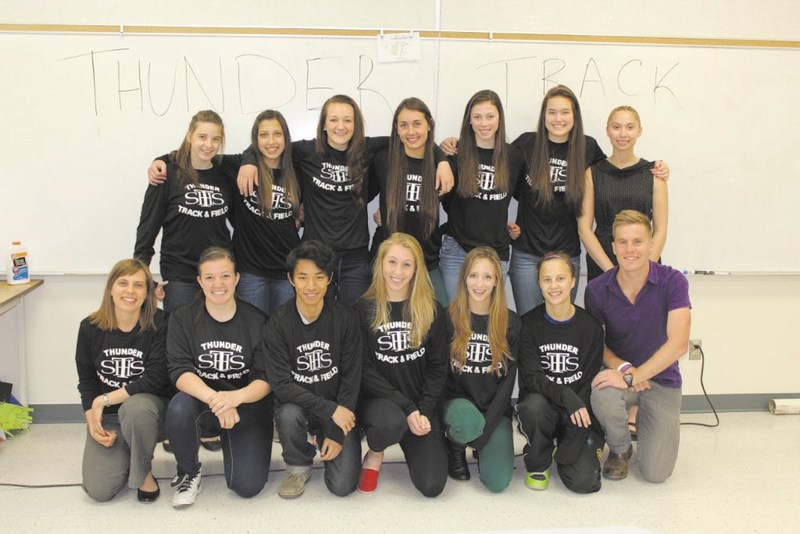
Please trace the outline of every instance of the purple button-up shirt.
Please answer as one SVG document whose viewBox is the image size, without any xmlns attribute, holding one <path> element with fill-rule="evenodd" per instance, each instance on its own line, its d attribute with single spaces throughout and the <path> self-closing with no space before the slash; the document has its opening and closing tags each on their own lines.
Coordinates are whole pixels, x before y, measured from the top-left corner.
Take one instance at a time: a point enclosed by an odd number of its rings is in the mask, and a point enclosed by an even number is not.
<svg viewBox="0 0 800 534">
<path fill-rule="evenodd" d="M 616 278 L 619 267 L 615 267 L 593 280 L 586 289 L 585 298 L 586 309 L 606 328 L 605 345 L 619 357 L 638 367 L 648 360 L 667 340 L 667 318 L 670 311 L 691 306 L 688 291 L 688 282 L 685 276 L 675 269 L 651 261 L 648 276 L 634 303 L 630 302 L 623 292 Z M 682 381 L 677 361 L 652 378 L 658 384 L 669 387 L 681 387 Z"/>
</svg>

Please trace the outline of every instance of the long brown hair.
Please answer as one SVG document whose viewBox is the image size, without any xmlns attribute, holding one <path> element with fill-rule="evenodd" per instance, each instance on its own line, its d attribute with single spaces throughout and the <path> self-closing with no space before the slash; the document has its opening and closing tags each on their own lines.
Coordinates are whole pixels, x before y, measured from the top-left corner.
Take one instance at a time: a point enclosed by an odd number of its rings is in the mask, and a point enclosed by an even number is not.
<svg viewBox="0 0 800 534">
<path fill-rule="evenodd" d="M 422 100 L 412 97 L 402 101 L 394 113 L 392 129 L 389 144 L 389 152 L 387 186 L 387 227 L 390 234 L 402 230 L 405 214 L 408 166 L 404 146 L 397 131 L 397 123 L 399 114 L 404 110 L 419 111 L 424 116 L 429 128 L 428 134 L 424 149 L 422 177 L 423 184 L 421 188 L 419 201 L 423 235 L 428 236 L 436 229 L 439 205 L 438 196 L 435 190 L 434 128 L 435 124 L 430 110 Z"/>
<path fill-rule="evenodd" d="M 487 259 L 492 265 L 497 284 L 492 291 L 487 333 L 492 357 L 491 372 L 497 376 L 503 375 L 507 370 L 507 361 L 514 359 L 507 339 L 508 323 L 508 312 L 500 260 L 495 249 L 482 246 L 472 249 L 467 255 L 461 268 L 455 297 L 448 309 L 454 332 L 450 345 L 451 368 L 460 373 L 466 363 L 467 349 L 473 331 L 469 306 L 469 295 L 466 283 L 467 277 L 477 261 Z"/>
<path fill-rule="evenodd" d="M 530 176 L 532 183 L 532 190 L 537 191 L 540 205 L 549 208 L 554 201 L 554 197 L 550 179 L 550 150 L 546 125 L 547 107 L 550 99 L 557 97 L 564 97 L 571 102 L 573 114 L 573 127 L 569 134 L 568 143 L 566 193 L 566 203 L 576 216 L 581 215 L 585 181 L 584 175 L 586 168 L 585 139 L 580 108 L 578 100 L 574 93 L 567 87 L 563 85 L 558 85 L 549 90 L 545 95 L 542 102 L 530 167 Z"/>
<path fill-rule="evenodd" d="M 170 155 L 170 160 L 176 164 L 178 168 L 178 177 L 183 185 L 192 184 L 196 186 L 199 182 L 198 174 L 191 163 L 191 144 L 189 139 L 192 135 L 200 123 L 210 123 L 219 126 L 222 138 L 221 150 L 224 145 L 224 125 L 221 117 L 214 110 L 204 110 L 196 113 L 191 120 L 187 132 L 180 146 L 177 151 L 173 151 Z M 217 163 L 222 158 L 218 153 L 214 158 Z"/>
<path fill-rule="evenodd" d="M 278 110 L 265 110 L 256 117 L 251 130 L 251 145 L 258 148 L 258 138 L 260 125 L 263 121 L 274 120 L 278 122 L 284 137 L 285 147 L 280 159 L 280 166 L 282 173 L 280 184 L 285 190 L 296 219 L 298 217 L 299 197 L 299 188 L 292 160 L 292 144 L 291 137 L 287 123 L 284 117 Z M 259 150 L 255 150 L 260 183 L 259 184 L 259 207 L 264 217 L 270 218 L 272 210 L 273 188 L 275 181 L 273 171 L 267 164 L 266 160 Z"/>
<path fill-rule="evenodd" d="M 487 102 L 496 107 L 499 117 L 499 125 L 495 137 L 492 165 L 494 166 L 495 189 L 507 194 L 509 190 L 509 156 L 506 141 L 504 111 L 499 96 L 494 91 L 486 89 L 475 93 L 467 104 L 462 121 L 461 130 L 458 145 L 459 150 L 457 158 L 459 181 L 457 189 L 458 195 L 463 198 L 475 197 L 479 189 L 478 185 L 480 174 L 480 161 L 475 133 L 471 124 L 471 115 L 473 107 L 479 104 Z"/>
<path fill-rule="evenodd" d="M 330 97 L 324 104 L 321 110 L 318 123 L 315 142 L 315 152 L 320 158 L 325 155 L 328 145 L 327 133 L 325 130 L 328 108 L 332 104 L 336 103 L 349 105 L 353 108 L 354 121 L 353 135 L 348 145 L 346 162 L 349 182 L 352 186 L 352 192 L 355 199 L 360 203 L 364 203 L 364 197 L 362 193 L 367 177 L 368 167 L 366 159 L 366 141 L 363 115 L 355 101 L 349 96 L 340 94 Z"/>
<path fill-rule="evenodd" d="M 146 295 L 140 310 L 138 323 L 142 331 L 150 330 L 155 328 L 154 319 L 157 307 L 157 300 L 155 296 L 155 289 L 156 285 L 147 264 L 138 259 L 126 259 L 116 262 L 108 276 L 100 306 L 96 311 L 89 315 L 90 322 L 101 330 L 108 331 L 118 328 L 115 312 L 115 307 L 111 295 L 111 290 L 115 282 L 121 277 L 133 275 L 141 271 L 145 274 L 146 288 Z"/>
<path fill-rule="evenodd" d="M 362 298 L 367 301 L 373 303 L 374 314 L 371 326 L 373 331 L 390 320 L 390 305 L 383 272 L 383 261 L 392 246 L 399 245 L 411 251 L 415 264 L 415 274 L 410 283 L 410 295 L 404 306 L 403 313 L 403 319 L 412 324 L 410 335 L 411 346 L 417 347 L 421 345 L 427 336 L 435 317 L 436 309 L 434 290 L 427 271 L 423 253 L 418 241 L 411 235 L 397 231 L 381 243 L 374 261 L 372 283 Z"/>
</svg>

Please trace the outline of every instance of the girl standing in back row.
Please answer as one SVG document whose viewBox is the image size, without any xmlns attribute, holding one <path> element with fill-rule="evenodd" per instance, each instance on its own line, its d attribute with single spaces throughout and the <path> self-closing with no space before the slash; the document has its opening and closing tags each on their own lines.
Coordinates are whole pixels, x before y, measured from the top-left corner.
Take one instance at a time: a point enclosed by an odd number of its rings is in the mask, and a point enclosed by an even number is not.
<svg viewBox="0 0 800 534">
<path fill-rule="evenodd" d="M 441 248 L 441 268 L 449 301 L 454 300 L 462 264 L 468 252 L 477 246 L 489 246 L 498 253 L 504 277 L 508 270 L 510 240 L 507 229 L 508 209 L 513 194 L 517 188 L 524 184 L 525 172 L 525 162 L 522 153 L 516 148 L 506 143 L 505 122 L 503 107 L 499 97 L 493 90 L 482 90 L 473 95 L 465 108 L 458 145 L 458 154 L 450 160 L 457 181 L 454 190 L 442 200 L 448 216 Z"/>
<path fill-rule="evenodd" d="M 372 246 L 375 251 L 379 243 L 395 232 L 403 232 L 413 236 L 422 248 L 426 267 L 438 301 L 443 307 L 448 303 L 441 271 L 439 267 L 439 255 L 442 239 L 439 224 L 439 197 L 435 185 L 435 173 L 438 159 L 443 162 L 445 157 L 437 155 L 438 148 L 434 141 L 434 120 L 428 107 L 421 99 L 411 97 L 402 101 L 395 112 L 388 150 L 378 152 L 373 163 L 372 171 L 379 186 L 380 196 L 380 217 L 383 224 L 376 233 Z"/>
<path fill-rule="evenodd" d="M 662 180 L 654 179 L 651 171 L 655 163 L 639 158 L 634 152 L 635 144 L 643 132 L 638 112 L 630 106 L 621 106 L 613 109 L 609 116 L 606 131 L 612 146 L 612 156 L 593 164 L 586 179 L 583 210 L 578 220 L 578 229 L 587 253 L 587 268 L 589 281 L 616 265 L 616 257 L 613 253 L 611 227 L 617 214 L 626 209 L 632 209 L 645 214 L 651 219 L 653 227 L 653 247 L 650 259 L 658 262 L 666 240 L 668 220 L 668 195 L 667 184 Z"/>
<path fill-rule="evenodd" d="M 224 126 L 221 118 L 215 111 L 205 110 L 197 113 L 192 117 L 187 133 L 179 149 L 168 155 L 164 186 L 149 185 L 144 198 L 133 255 L 148 265 L 154 254 L 153 244 L 163 227 L 160 254 L 160 270 L 164 287 L 164 309 L 168 312 L 193 300 L 201 292 L 196 280 L 197 262 L 202 252 L 210 246 L 219 246 L 228 249 L 232 246 L 230 232 L 227 225 L 234 192 L 230 177 L 236 173 L 236 167 L 225 165 L 219 154 L 224 142 Z"/>
</svg>

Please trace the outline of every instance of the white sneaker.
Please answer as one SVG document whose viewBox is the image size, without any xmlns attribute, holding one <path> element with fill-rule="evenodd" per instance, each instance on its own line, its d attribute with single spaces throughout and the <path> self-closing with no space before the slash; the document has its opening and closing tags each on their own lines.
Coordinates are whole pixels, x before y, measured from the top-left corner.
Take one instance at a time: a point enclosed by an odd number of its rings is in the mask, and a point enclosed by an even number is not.
<svg viewBox="0 0 800 534">
<path fill-rule="evenodd" d="M 195 502 L 196 496 L 200 494 L 202 490 L 201 481 L 201 468 L 194 476 L 184 474 L 178 478 L 176 491 L 172 499 L 172 506 L 176 508 L 188 507 Z"/>
</svg>

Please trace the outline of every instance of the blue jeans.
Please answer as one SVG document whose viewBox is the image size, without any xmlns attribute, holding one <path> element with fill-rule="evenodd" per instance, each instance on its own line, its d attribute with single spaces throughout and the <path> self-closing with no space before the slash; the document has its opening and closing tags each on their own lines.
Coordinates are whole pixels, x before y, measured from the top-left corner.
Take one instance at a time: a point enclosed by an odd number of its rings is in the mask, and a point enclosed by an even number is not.
<svg viewBox="0 0 800 534">
<path fill-rule="evenodd" d="M 448 235 L 444 235 L 442 239 L 442 244 L 440 250 L 440 270 L 444 280 L 445 290 L 447 294 L 448 302 L 452 302 L 455 296 L 459 280 L 460 271 L 466 257 L 467 253 L 458 243 L 454 238 Z M 509 262 L 505 261 L 501 261 L 501 267 L 504 279 L 509 271 Z"/>
<path fill-rule="evenodd" d="M 442 307 L 447 307 L 449 304 L 449 300 L 447 296 L 442 273 L 440 268 L 429 270 L 428 274 L 433 287 L 436 300 L 437 300 Z"/>
<path fill-rule="evenodd" d="M 164 286 L 165 296 L 163 303 L 163 307 L 164 311 L 171 313 L 177 308 L 188 304 L 201 294 L 201 289 L 196 281 L 190 282 L 172 280 Z"/>
<path fill-rule="evenodd" d="M 257 307 L 263 312 L 268 315 L 272 315 L 282 304 L 294 297 L 294 290 L 287 278 L 279 279 L 273 279 L 258 275 L 245 272 L 241 272 L 239 281 L 236 291 L 237 295 L 243 300 Z"/>
<path fill-rule="evenodd" d="M 329 286 L 327 296 L 335 298 L 341 303 L 351 308 L 369 287 L 371 282 L 372 272 L 370 267 L 368 251 L 364 250 L 345 254 L 337 253 L 332 282 Z"/>
<path fill-rule="evenodd" d="M 545 302 L 538 283 L 538 266 L 541 261 L 542 257 L 514 250 L 511 257 L 509 272 L 515 304 L 516 313 L 520 316 Z M 571 301 L 575 303 L 580 277 L 580 255 L 570 258 L 574 267 L 576 283 L 571 293 Z"/>
</svg>

